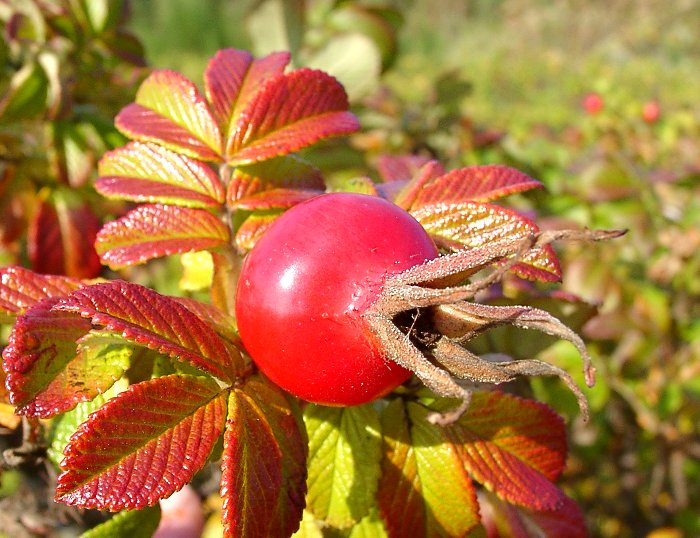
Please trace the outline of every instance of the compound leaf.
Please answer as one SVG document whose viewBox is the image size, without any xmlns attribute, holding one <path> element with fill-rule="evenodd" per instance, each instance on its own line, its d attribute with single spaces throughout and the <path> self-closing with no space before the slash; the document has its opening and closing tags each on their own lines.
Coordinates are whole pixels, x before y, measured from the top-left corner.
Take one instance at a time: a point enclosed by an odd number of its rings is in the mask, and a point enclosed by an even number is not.
<svg viewBox="0 0 700 538">
<path fill-rule="evenodd" d="M 444 428 L 445 436 L 455 447 L 458 455 L 472 478 L 506 501 L 535 510 L 558 510 L 564 501 L 563 493 L 550 481 L 557 478 L 564 468 L 567 449 L 566 433 L 563 420 L 547 406 L 541 403 L 494 391 L 474 393 L 469 410 L 456 422 Z"/>
<path fill-rule="evenodd" d="M 224 133 L 226 141 L 234 128 L 241 112 L 266 80 L 275 75 L 282 73 L 290 60 L 290 54 L 286 52 L 277 52 L 255 60 L 248 51 L 232 49 L 224 49 L 217 52 L 207 65 L 204 76 L 206 95 L 212 106 L 213 112 Z"/>
<path fill-rule="evenodd" d="M 539 229 L 533 222 L 516 211 L 486 203 L 466 201 L 461 202 L 424 204 L 410 212 L 430 234 L 456 248 L 478 248 L 499 239 L 510 239 L 516 242 L 537 233 Z M 561 279 L 561 270 L 557 257 L 550 245 L 533 249 L 524 256 L 521 262 L 514 266 L 513 271 L 521 277 L 548 281 L 555 281 Z"/>
<path fill-rule="evenodd" d="M 193 158 L 208 161 L 219 161 L 221 150 L 221 133 L 205 99 L 193 83 L 182 75 L 176 72 L 167 70 L 156 70 L 147 77 L 138 89 L 135 102 L 122 109 L 115 119 L 115 124 L 119 130 L 129 138 L 145 142 L 153 142 Z"/>
<path fill-rule="evenodd" d="M 443 428 L 427 421 L 429 411 L 422 406 L 397 399 L 390 403 L 382 415 L 382 428 L 384 451 L 378 495 L 380 512 L 389 537 L 417 536 L 443 537 L 464 536 L 479 523 L 478 503 L 473 485 L 456 450 L 446 437 Z"/>
<path fill-rule="evenodd" d="M 170 375 L 135 384 L 108 401 L 82 424 L 66 445 L 55 497 L 57 501 L 86 508 L 96 508 L 114 511 L 152 506 L 184 486 L 204 464 L 224 427 L 226 408 L 226 397 L 217 383 L 210 378 L 182 375 Z"/>
<path fill-rule="evenodd" d="M 221 220 L 207 210 L 158 204 L 140 206 L 120 218 L 105 225 L 97 235 L 95 247 L 103 262 L 113 269 L 117 269 L 146 262 L 151 259 L 177 253 L 211 249 L 227 243 L 229 239 L 229 229 Z"/>
<path fill-rule="evenodd" d="M 369 513 L 374 505 L 380 471 L 379 466 L 381 444 L 379 418 L 373 406 L 369 404 L 363 406 L 340 408 L 310 405 L 304 409 L 304 418 L 309 438 L 309 447 L 307 508 L 318 518 L 335 527 L 346 528 L 358 522 Z"/>
<path fill-rule="evenodd" d="M 289 536 L 297 529 L 302 516 L 306 486 L 306 465 L 307 441 L 302 421 L 297 411 L 280 389 L 263 378 L 252 377 L 241 387 L 235 387 L 229 398 L 229 411 L 224 438 L 221 489 L 221 495 L 223 499 L 224 536 Z"/>
<path fill-rule="evenodd" d="M 95 184 L 96 188 L 104 197 L 151 203 L 157 202 L 192 207 L 215 207 L 224 202 L 224 189 L 217 175 L 208 165 L 152 143 L 131 142 L 125 146 L 106 153 L 100 161 L 98 171 L 99 177 Z"/>
<path fill-rule="evenodd" d="M 227 160 L 232 164 L 245 164 L 268 159 L 293 152 L 328 137 L 348 134 L 359 129 L 358 119 L 348 110 L 347 95 L 338 81 L 328 74 L 318 71 L 304 68 L 285 74 L 277 75 L 267 80 L 261 88 L 249 101 L 237 120 L 226 147 Z"/>
</svg>

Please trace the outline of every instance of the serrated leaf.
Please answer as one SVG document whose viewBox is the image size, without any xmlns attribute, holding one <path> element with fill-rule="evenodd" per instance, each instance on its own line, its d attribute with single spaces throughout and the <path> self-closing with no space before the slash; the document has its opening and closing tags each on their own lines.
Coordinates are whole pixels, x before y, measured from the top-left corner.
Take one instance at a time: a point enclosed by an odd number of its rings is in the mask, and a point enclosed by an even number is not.
<svg viewBox="0 0 700 538">
<path fill-rule="evenodd" d="M 216 173 L 206 164 L 151 143 L 131 142 L 125 146 L 106 153 L 100 161 L 98 171 L 99 177 L 95 184 L 97 191 L 107 198 L 130 200 L 140 202 L 173 204 L 190 207 L 215 207 L 223 203 L 225 196 L 225 191 Z"/>
<path fill-rule="evenodd" d="M 557 510 L 564 502 L 562 493 L 551 481 L 557 478 L 564 468 L 567 450 L 566 432 L 563 421 L 553 410 L 541 403 L 496 391 L 475 393 L 467 412 L 456 422 L 444 428 L 446 438 L 452 443 L 472 478 L 506 501 L 536 510 Z"/>
<path fill-rule="evenodd" d="M 342 528 L 350 527 L 368 514 L 374 505 L 378 482 L 381 439 L 379 433 L 380 427 L 377 412 L 371 404 L 356 407 L 338 408 L 320 406 L 311 404 L 304 409 L 304 418 L 309 438 L 309 444 L 307 509 L 331 526 Z"/>
<path fill-rule="evenodd" d="M 434 180 L 445 173 L 443 166 L 439 162 L 431 160 L 427 162 L 419 168 L 411 179 L 401 190 L 394 199 L 394 203 L 405 210 L 409 210 L 412 206 L 422 190 Z"/>
<path fill-rule="evenodd" d="M 206 95 L 212 106 L 213 112 L 224 134 L 224 139 L 228 140 L 229 136 L 234 128 L 241 112 L 266 80 L 275 75 L 282 73 L 289 62 L 291 55 L 287 52 L 277 52 L 255 60 L 248 51 L 232 49 L 224 49 L 217 52 L 209 62 L 204 74 L 205 88 Z"/>
<path fill-rule="evenodd" d="M 347 95 L 341 85 L 332 77 L 322 72 L 304 68 L 270 78 L 250 100 L 237 121 L 226 148 L 227 161 L 232 164 L 247 164 L 276 157 L 296 151 L 327 137 L 348 134 L 357 130 L 360 126 L 355 116 L 348 111 Z"/>
<path fill-rule="evenodd" d="M 204 321 L 221 336 L 237 347 L 241 347 L 240 339 L 236 330 L 236 324 L 235 319 L 222 311 L 214 305 L 207 303 L 203 303 L 187 297 L 179 297 L 174 299 L 184 305 L 189 310 L 195 314 Z"/>
<path fill-rule="evenodd" d="M 380 155 L 377 159 L 376 167 L 383 182 L 408 181 L 417 176 L 420 169 L 431 160 L 427 158 L 419 155 L 400 155 L 396 156 L 390 155 Z"/>
<path fill-rule="evenodd" d="M 481 202 L 488 202 L 507 195 L 535 188 L 541 188 L 542 184 L 516 169 L 500 165 L 485 165 L 460 168 L 439 176 L 424 185 L 411 205 L 411 209 L 417 209 L 425 205 L 460 203 L 468 201 Z"/>
<path fill-rule="evenodd" d="M 275 212 L 270 214 L 249 215 L 236 232 L 235 241 L 238 249 L 245 252 L 253 248 L 258 241 L 272 224 L 282 213 Z"/>
<path fill-rule="evenodd" d="M 8 345 L 3 352 L 3 368 L 7 375 L 6 385 L 10 393 L 10 402 L 17 407 L 16 412 L 28 416 L 45 418 L 70 409 L 80 402 L 90 400 L 100 392 L 106 390 L 121 376 L 128 365 L 128 357 L 121 351 L 116 355 L 107 347 L 93 346 L 77 349 L 78 343 L 91 329 L 90 322 L 71 313 L 53 310 L 63 298 L 51 298 L 35 305 L 18 318 L 8 340 Z"/>
<path fill-rule="evenodd" d="M 484 510 L 484 525 L 487 529 L 488 536 L 494 538 L 528 538 L 544 536 L 549 537 L 585 538 L 588 536 L 585 519 L 578 505 L 571 499 L 563 495 L 562 507 L 553 511 L 534 511 L 509 504 L 501 500 L 496 496 L 484 491 L 480 496 L 479 501 Z"/>
<path fill-rule="evenodd" d="M 229 398 L 229 412 L 224 440 L 221 487 L 223 502 L 224 536 L 245 536 L 266 537 L 289 536 L 298 528 L 304 506 L 304 496 L 306 489 L 306 461 L 307 441 L 302 422 L 296 411 L 279 388 L 263 378 L 249 378 L 243 388 L 235 387 Z"/>
<path fill-rule="evenodd" d="M 211 212 L 201 209 L 155 204 L 140 206 L 120 218 L 105 225 L 97 235 L 95 247 L 102 261 L 113 269 L 117 269 L 146 262 L 151 259 L 178 253 L 211 249 L 229 242 L 229 228 Z"/>
<path fill-rule="evenodd" d="M 207 102 L 193 83 L 182 75 L 176 72 L 167 70 L 158 70 L 151 73 L 138 89 L 135 102 L 122 109 L 114 120 L 117 128 L 129 138 L 145 142 L 152 142 L 193 158 L 208 161 L 219 161 L 221 152 L 221 134 Z"/>
<path fill-rule="evenodd" d="M 321 191 L 317 191 L 294 189 L 272 189 L 239 199 L 235 204 L 236 208 L 248 211 L 264 211 L 274 209 L 286 209 L 324 193 Z"/>
<path fill-rule="evenodd" d="M 140 538 L 151 538 L 158 527 L 161 517 L 161 510 L 159 505 L 136 510 L 123 511 L 116 514 L 110 519 L 96 526 L 80 535 L 80 538 L 110 538 L 119 537 Z"/>
<path fill-rule="evenodd" d="M 236 168 L 231 178 L 227 193 L 227 204 L 232 207 L 236 205 L 237 201 L 255 194 L 272 189 L 296 189 L 316 191 L 323 191 L 325 187 L 323 177 L 318 169 L 305 161 L 293 155 L 287 155 L 244 166 L 240 166 Z"/>
<path fill-rule="evenodd" d="M 537 233 L 539 229 L 532 221 L 515 211 L 488 203 L 472 202 L 452 202 L 421 205 L 410 212 L 432 236 L 445 241 L 448 245 L 453 244 L 470 248 L 477 248 L 499 239 L 509 239 L 515 242 Z M 557 257 L 549 244 L 532 250 L 524 256 L 522 261 L 514 266 L 513 271 L 523 277 L 548 281 L 555 281 L 561 279 L 561 270 Z"/>
<path fill-rule="evenodd" d="M 396 399 L 382 413 L 382 427 L 384 450 L 378 496 L 380 512 L 389 536 L 398 538 L 406 536 L 424 537 L 464 537 L 479 523 L 478 505 L 474 488 L 455 449 L 448 441 L 441 427 L 427 422 L 428 411 L 421 406 Z"/>
<path fill-rule="evenodd" d="M 9 322 L 16 316 L 24 313 L 27 309 L 45 298 L 67 295 L 84 284 L 80 279 L 58 275 L 42 275 L 18 266 L 0 267 L 0 322 Z"/>
<path fill-rule="evenodd" d="M 167 297 L 145 287 L 122 281 L 115 281 L 82 288 L 59 302 L 53 309 L 58 312 L 70 312 L 90 320 L 91 327 L 99 327 L 120 334 L 125 340 L 157 350 L 162 353 L 189 364 L 222 380 L 231 380 L 242 367 L 242 360 L 239 352 L 229 345 L 204 321 L 175 298 Z"/>
<path fill-rule="evenodd" d="M 55 497 L 57 501 L 86 508 L 99 508 L 113 511 L 151 506 L 184 486 L 203 465 L 223 430 L 226 411 L 226 396 L 215 381 L 204 377 L 173 375 L 158 378 L 133 385 L 106 403 L 89 417 L 71 438 L 64 452 L 65 456 L 61 466 L 64 471 L 59 477 Z"/>
</svg>

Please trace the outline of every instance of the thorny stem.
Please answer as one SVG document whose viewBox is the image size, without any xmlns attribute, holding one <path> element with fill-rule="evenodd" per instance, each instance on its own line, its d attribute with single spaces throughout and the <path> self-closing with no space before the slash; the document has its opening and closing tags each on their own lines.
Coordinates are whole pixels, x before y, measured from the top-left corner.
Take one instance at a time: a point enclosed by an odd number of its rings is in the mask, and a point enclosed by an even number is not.
<svg viewBox="0 0 700 538">
<path fill-rule="evenodd" d="M 492 306 L 469 302 L 476 294 L 502 279 L 505 273 L 532 251 L 559 240 L 601 241 L 618 237 L 626 232 L 621 230 L 562 230 L 540 232 L 518 240 L 502 239 L 481 247 L 460 251 L 433 259 L 388 278 L 378 301 L 365 314 L 365 318 L 372 331 L 380 338 L 390 359 L 413 372 L 427 387 L 440 396 L 462 399 L 462 404 L 446 414 L 435 413 L 428 418 L 431 422 L 444 425 L 459 419 L 469 405 L 472 391 L 456 382 L 455 377 L 475 382 L 498 383 L 510 381 L 517 376 L 556 375 L 570 388 L 577 398 L 584 420 L 588 420 L 588 408 L 586 398 L 568 373 L 557 367 L 543 361 L 529 360 L 494 362 L 469 352 L 461 346 L 477 334 L 492 327 L 508 323 L 521 328 L 535 329 L 571 342 L 582 355 L 586 385 L 594 385 L 594 369 L 584 343 L 576 333 L 545 311 L 524 306 L 504 307 Z M 442 335 L 432 349 L 421 352 L 393 322 L 395 315 L 417 308 L 427 308 L 432 312 L 434 328 Z M 442 287 L 430 287 L 442 279 L 461 273 L 473 272 L 496 262 L 501 262 L 490 274 L 470 284 Z"/>
</svg>

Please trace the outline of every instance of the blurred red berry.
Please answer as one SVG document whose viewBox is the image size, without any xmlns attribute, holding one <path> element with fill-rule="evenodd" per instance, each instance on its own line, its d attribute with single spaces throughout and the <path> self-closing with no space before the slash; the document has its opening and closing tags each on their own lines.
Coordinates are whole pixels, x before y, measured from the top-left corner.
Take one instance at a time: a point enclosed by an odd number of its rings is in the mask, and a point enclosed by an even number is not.
<svg viewBox="0 0 700 538">
<path fill-rule="evenodd" d="M 645 102 L 642 109 L 642 117 L 645 122 L 651 124 L 656 123 L 660 119 L 661 113 L 661 108 L 658 102 L 654 100 Z"/>
<path fill-rule="evenodd" d="M 604 104 L 603 98 L 600 94 L 596 93 L 590 93 L 585 95 L 582 101 L 582 105 L 584 109 L 588 114 L 593 115 L 597 114 L 603 110 Z"/>
</svg>

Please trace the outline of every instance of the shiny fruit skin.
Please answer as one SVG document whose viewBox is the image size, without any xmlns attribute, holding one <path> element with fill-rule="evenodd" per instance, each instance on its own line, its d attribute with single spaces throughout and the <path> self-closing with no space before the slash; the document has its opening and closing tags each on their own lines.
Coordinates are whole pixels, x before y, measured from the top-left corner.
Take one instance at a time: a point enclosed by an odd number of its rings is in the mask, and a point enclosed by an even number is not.
<svg viewBox="0 0 700 538">
<path fill-rule="evenodd" d="M 278 218 L 245 258 L 237 288 L 236 315 L 239 333 L 248 353 L 262 372 L 287 391 L 305 400 L 326 405 L 356 405 L 371 401 L 388 393 L 407 379 L 411 373 L 387 358 L 377 337 L 369 329 L 362 315 L 379 299 L 387 277 L 438 256 L 436 247 L 421 225 L 403 209 L 381 198 L 353 193 L 333 193 L 321 195 L 294 207 Z"/>
</svg>

